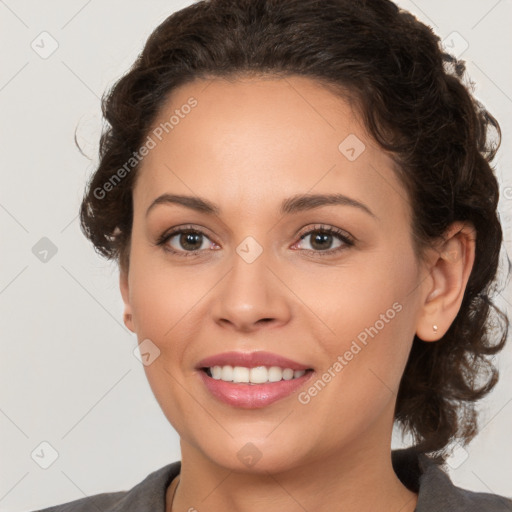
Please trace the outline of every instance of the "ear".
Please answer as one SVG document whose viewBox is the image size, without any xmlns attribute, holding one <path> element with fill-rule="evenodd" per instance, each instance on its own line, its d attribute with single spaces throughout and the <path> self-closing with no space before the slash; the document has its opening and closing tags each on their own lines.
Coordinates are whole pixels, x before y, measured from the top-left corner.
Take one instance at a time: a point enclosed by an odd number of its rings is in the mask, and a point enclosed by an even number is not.
<svg viewBox="0 0 512 512">
<path fill-rule="evenodd" d="M 129 330 L 135 333 L 135 329 L 133 319 L 133 315 L 131 306 L 130 301 L 128 271 L 121 269 L 119 281 L 121 294 L 124 304 L 124 312 L 123 317 L 124 323 Z"/>
<path fill-rule="evenodd" d="M 422 282 L 424 291 L 421 296 L 421 309 L 417 320 L 416 335 L 425 342 L 436 341 L 446 333 L 459 311 L 475 258 L 476 229 L 471 223 L 455 222 L 448 229 L 440 242 L 432 251 L 432 256 L 429 260 L 429 269 Z M 437 330 L 432 327 L 437 325 Z"/>
</svg>

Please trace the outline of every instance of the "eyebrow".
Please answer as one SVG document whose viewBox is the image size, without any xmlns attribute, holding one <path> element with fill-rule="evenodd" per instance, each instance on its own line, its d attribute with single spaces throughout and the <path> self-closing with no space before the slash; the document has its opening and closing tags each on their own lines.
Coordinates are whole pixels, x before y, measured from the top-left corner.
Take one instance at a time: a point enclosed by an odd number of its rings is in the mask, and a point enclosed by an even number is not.
<svg viewBox="0 0 512 512">
<path fill-rule="evenodd" d="M 377 218 L 375 214 L 363 203 L 342 194 L 318 194 L 296 195 L 286 199 L 281 203 L 280 214 L 285 215 L 319 208 L 324 206 L 335 205 L 349 206 L 357 208 L 365 212 L 371 216 Z M 176 204 L 209 215 L 218 215 L 222 212 L 219 206 L 201 197 L 171 194 L 165 194 L 161 195 L 154 200 L 148 208 L 146 212 L 146 217 L 155 206 L 161 204 Z"/>
</svg>

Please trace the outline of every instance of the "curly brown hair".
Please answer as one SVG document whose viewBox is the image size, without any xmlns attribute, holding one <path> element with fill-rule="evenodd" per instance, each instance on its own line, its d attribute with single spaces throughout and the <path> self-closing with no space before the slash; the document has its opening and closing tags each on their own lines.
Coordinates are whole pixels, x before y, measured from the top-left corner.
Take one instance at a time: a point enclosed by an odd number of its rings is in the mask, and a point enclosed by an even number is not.
<svg viewBox="0 0 512 512">
<path fill-rule="evenodd" d="M 420 259 L 453 221 L 471 221 L 476 231 L 475 260 L 459 312 L 445 335 L 437 343 L 425 343 L 416 335 L 397 395 L 395 420 L 412 435 L 420 452 L 435 452 L 441 460 L 450 441 L 470 442 L 478 430 L 475 403 L 494 387 L 499 376 L 491 357 L 503 348 L 508 332 L 508 318 L 492 302 L 503 234 L 497 212 L 499 187 L 491 165 L 502 138 L 498 122 L 472 94 L 472 86 L 464 85 L 465 63 L 444 52 L 440 40 L 430 28 L 388 0 L 203 0 L 172 14 L 153 31 L 133 66 L 102 98 L 102 112 L 108 124 L 100 139 L 100 164 L 87 185 L 80 211 L 81 228 L 101 255 L 117 261 L 121 269 L 128 270 L 133 208 L 131 199 L 138 166 L 119 172 L 139 149 L 172 89 L 199 78 L 234 78 L 247 74 L 309 77 L 352 99 L 372 137 L 393 156 L 413 210 L 414 249 Z M 501 334 L 491 329 L 493 311 L 502 324 Z"/>
</svg>

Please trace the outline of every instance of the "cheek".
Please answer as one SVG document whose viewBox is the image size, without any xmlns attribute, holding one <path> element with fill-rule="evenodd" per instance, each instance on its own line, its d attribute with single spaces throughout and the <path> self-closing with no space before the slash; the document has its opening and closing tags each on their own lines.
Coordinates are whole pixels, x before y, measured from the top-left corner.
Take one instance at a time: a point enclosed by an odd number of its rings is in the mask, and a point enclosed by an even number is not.
<svg viewBox="0 0 512 512">
<path fill-rule="evenodd" d="M 343 373 L 355 388 L 372 390 L 372 383 L 380 387 L 379 379 L 396 392 L 407 359 L 415 332 L 416 298 L 414 291 L 417 287 L 417 269 L 412 251 L 405 247 L 398 258 L 396 252 L 391 250 L 379 254 L 357 266 L 332 275 L 331 279 L 324 281 L 325 285 L 316 293 L 315 310 L 319 312 L 323 322 L 330 332 L 323 338 L 322 347 L 330 367 L 341 357 L 342 368 L 337 364 L 338 373 Z"/>
<path fill-rule="evenodd" d="M 359 338 L 362 342 L 379 335 L 383 338 L 394 330 L 398 333 L 410 322 L 415 296 L 414 291 L 417 287 L 417 269 L 413 255 L 402 252 L 397 253 L 390 248 L 358 258 L 353 265 L 339 268 L 328 269 L 323 273 L 319 273 L 300 283 L 296 282 L 297 293 L 324 324 L 328 339 L 337 340 Z"/>
<path fill-rule="evenodd" d="M 190 399 L 183 387 L 184 377 L 183 373 L 187 351 L 194 337 L 198 336 L 194 313 L 200 305 L 200 299 L 207 291 L 206 286 L 201 279 L 191 280 L 192 273 L 155 265 L 149 258 L 145 260 L 133 258 L 136 262 L 131 268 L 132 273 L 130 286 L 132 310 L 139 343 L 149 339 L 155 345 L 149 345 L 157 355 L 151 363 L 144 366 L 146 377 L 154 395 L 163 412 L 180 436 L 185 438 L 189 436 L 185 418 L 191 415 L 201 417 L 201 410 L 195 410 L 195 401 Z"/>
<path fill-rule="evenodd" d="M 391 421 L 394 404 L 410 349 L 414 332 L 412 328 L 413 310 L 406 302 L 393 301 L 393 294 L 382 296 L 374 294 L 371 302 L 361 303 L 347 300 L 345 314 L 340 313 L 336 321 L 332 320 L 336 334 L 323 343 L 322 348 L 325 362 L 319 370 L 317 380 L 310 385 L 299 398 L 305 408 L 309 408 L 320 423 L 326 423 L 325 427 L 332 435 L 332 439 L 338 438 L 340 432 L 345 432 L 342 442 L 347 442 L 385 417 Z"/>
<path fill-rule="evenodd" d="M 181 318 L 185 319 L 185 315 L 191 310 L 205 292 L 206 285 L 202 279 L 197 278 L 197 269 L 189 267 L 172 264 L 159 254 L 160 248 L 153 248 L 149 249 L 142 244 L 134 245 L 131 256 L 130 277 L 130 299 L 134 317 L 137 322 L 137 331 L 139 335 L 147 335 L 151 334 L 158 339 L 164 339 L 172 333 Z"/>
</svg>

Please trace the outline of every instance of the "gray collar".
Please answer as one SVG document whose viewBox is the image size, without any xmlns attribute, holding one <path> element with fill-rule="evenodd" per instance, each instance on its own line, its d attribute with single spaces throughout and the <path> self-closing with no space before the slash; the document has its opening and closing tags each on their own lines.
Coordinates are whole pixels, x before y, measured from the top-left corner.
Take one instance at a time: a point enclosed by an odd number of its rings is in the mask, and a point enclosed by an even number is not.
<svg viewBox="0 0 512 512">
<path fill-rule="evenodd" d="M 416 512 L 512 512 L 512 500 L 495 494 L 473 492 L 455 486 L 439 464 L 423 454 L 419 454 L 412 448 L 392 451 L 392 459 L 395 472 L 404 485 L 413 491 L 418 493 L 418 500 Z M 165 496 L 168 485 L 180 472 L 181 462 L 177 461 L 167 465 L 149 474 L 144 480 L 128 491 L 112 493 L 91 497 L 97 506 L 106 512 L 165 512 Z"/>
<path fill-rule="evenodd" d="M 512 500 L 498 495 L 471 491 L 455 486 L 442 466 L 426 455 L 416 452 L 413 447 L 401 450 L 393 450 L 392 455 L 393 466 L 397 475 L 404 485 L 413 491 L 418 493 L 418 501 L 415 512 L 455 512 L 459 511 L 470 512 L 512 512 Z"/>
</svg>

